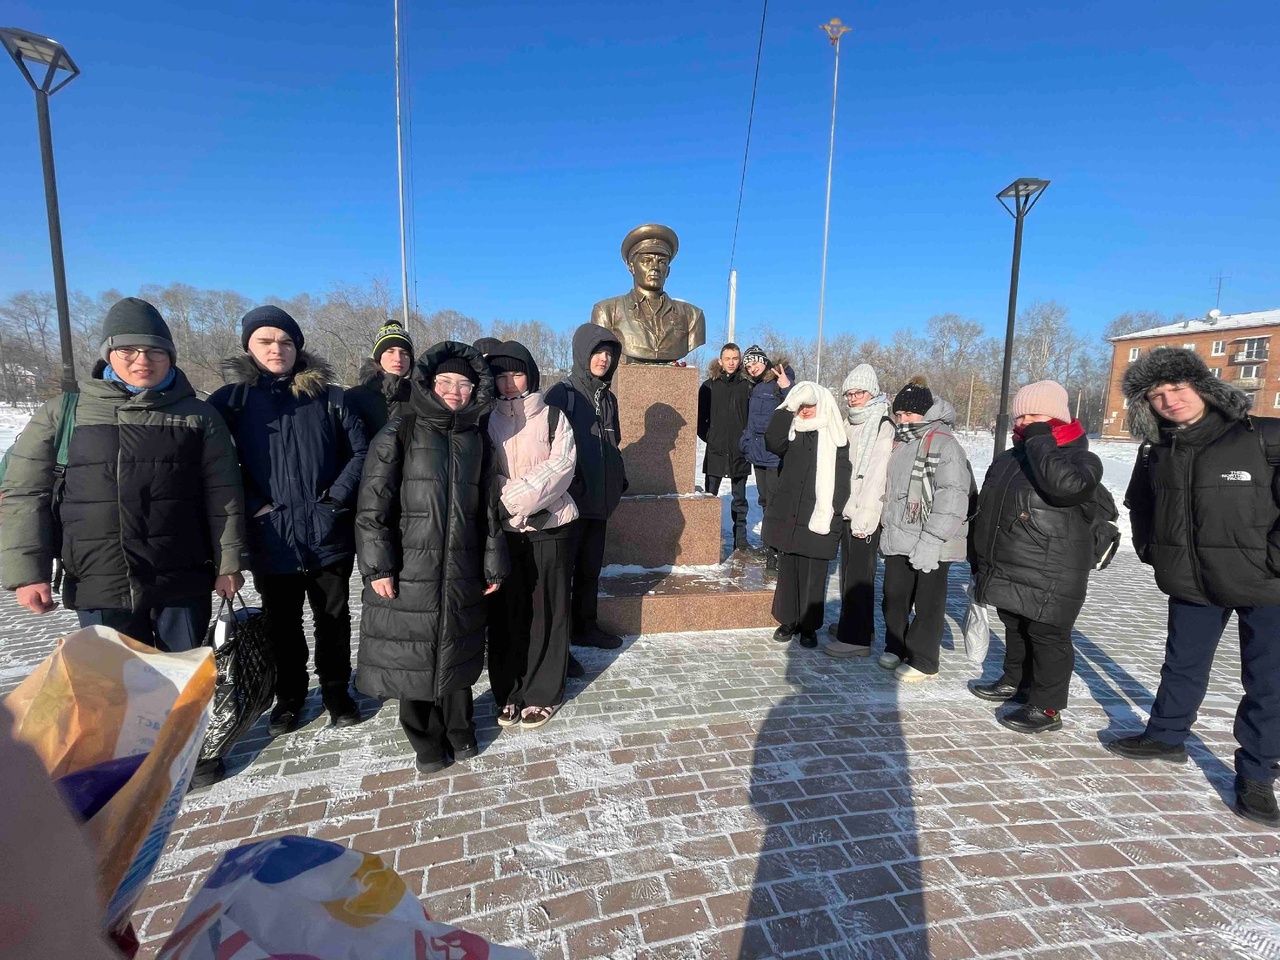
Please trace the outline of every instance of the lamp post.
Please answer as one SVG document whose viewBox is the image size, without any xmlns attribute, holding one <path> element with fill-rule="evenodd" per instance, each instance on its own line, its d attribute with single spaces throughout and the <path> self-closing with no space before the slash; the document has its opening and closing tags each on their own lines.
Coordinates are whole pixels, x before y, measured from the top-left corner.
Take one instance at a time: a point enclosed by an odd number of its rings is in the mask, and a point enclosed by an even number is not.
<svg viewBox="0 0 1280 960">
<path fill-rule="evenodd" d="M 35 93 L 57 309 L 62 358 L 62 391 L 74 391 L 76 387 L 68 302 L 48 103 L 49 97 L 79 75 L 80 71 L 62 46 L 55 41 L 17 28 L 0 28 L 0 41 Z M 42 79 L 37 80 L 29 68 L 29 64 L 46 68 Z M 59 71 L 64 71 L 66 75 L 59 77 Z"/>
<path fill-rule="evenodd" d="M 1037 201 L 1045 188 L 1049 185 L 1049 181 L 1035 178 L 1020 178 L 998 193 L 997 198 L 1015 220 L 1015 230 L 1000 399 L 996 422 L 994 445 L 994 455 L 998 456 L 1004 451 L 1009 425 L 1008 409 L 1017 297 L 1024 218 Z M 1012 200 L 1014 205 L 1010 207 L 1008 200 Z"/>
<path fill-rule="evenodd" d="M 832 181 L 838 86 L 838 77 L 840 42 L 841 37 L 852 29 L 838 18 L 834 18 L 828 23 L 819 26 L 828 36 L 831 44 L 835 50 L 835 63 L 833 81 L 833 94 L 828 169 L 827 173 L 820 289 L 817 348 L 814 381 L 820 383 L 821 361 L 825 299 L 825 290 Z"/>
</svg>

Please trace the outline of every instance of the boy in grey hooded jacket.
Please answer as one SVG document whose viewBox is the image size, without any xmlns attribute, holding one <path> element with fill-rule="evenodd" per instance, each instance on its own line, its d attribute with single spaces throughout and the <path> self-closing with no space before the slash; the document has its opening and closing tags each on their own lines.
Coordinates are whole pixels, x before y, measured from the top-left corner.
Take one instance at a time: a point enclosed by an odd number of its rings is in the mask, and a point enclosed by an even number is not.
<svg viewBox="0 0 1280 960">
<path fill-rule="evenodd" d="M 889 460 L 880 549 L 886 561 L 882 605 L 886 631 L 885 652 L 877 662 L 903 680 L 918 680 L 937 674 L 950 563 L 965 559 L 969 516 L 976 489 L 966 453 L 951 431 L 957 417 L 951 404 L 931 392 L 923 378 L 916 377 L 899 391 L 892 405 L 897 428 L 894 448 Z"/>
</svg>

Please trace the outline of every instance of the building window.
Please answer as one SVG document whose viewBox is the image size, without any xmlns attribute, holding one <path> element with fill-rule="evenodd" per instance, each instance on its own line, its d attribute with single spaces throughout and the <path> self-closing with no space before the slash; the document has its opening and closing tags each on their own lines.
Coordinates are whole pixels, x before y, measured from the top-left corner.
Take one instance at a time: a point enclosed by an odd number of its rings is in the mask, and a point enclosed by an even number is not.
<svg viewBox="0 0 1280 960">
<path fill-rule="evenodd" d="M 1124 409 L 1129 409 L 1129 401 L 1128 397 L 1124 397 L 1122 403 Z"/>
<path fill-rule="evenodd" d="M 1238 379 L 1245 380 L 1254 379 L 1258 377 L 1259 366 L 1255 365 L 1246 365 L 1239 368 Z"/>
<path fill-rule="evenodd" d="M 1235 358 L 1237 362 L 1264 361 L 1268 358 L 1268 337 L 1255 337 L 1253 338 L 1245 338 L 1239 341 L 1239 348 Z"/>
<path fill-rule="evenodd" d="M 1133 362 L 1137 360 L 1140 354 L 1140 348 L 1136 347 L 1131 347 L 1129 351 L 1129 357 L 1128 355 L 1129 362 Z"/>
<path fill-rule="evenodd" d="M 1225 355 L 1225 341 L 1218 340 L 1212 342 L 1211 356 L 1221 356 Z"/>
<path fill-rule="evenodd" d="M 1190 351 L 1195 352 L 1197 346 L 1193 343 L 1185 343 L 1181 346 L 1185 349 Z"/>
<path fill-rule="evenodd" d="M 1222 367 L 1212 367 L 1211 370 L 1212 375 L 1216 378 L 1221 378 Z"/>
</svg>

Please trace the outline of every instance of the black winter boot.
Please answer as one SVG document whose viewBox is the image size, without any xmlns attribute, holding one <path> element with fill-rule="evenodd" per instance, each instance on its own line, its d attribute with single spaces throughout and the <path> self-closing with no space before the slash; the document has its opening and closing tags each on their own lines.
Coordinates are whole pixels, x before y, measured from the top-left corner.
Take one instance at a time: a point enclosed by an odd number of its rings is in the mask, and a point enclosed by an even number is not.
<svg viewBox="0 0 1280 960">
<path fill-rule="evenodd" d="M 772 548 L 767 548 L 767 554 L 765 568 L 766 575 L 776 575 L 778 568 L 778 551 Z"/>
<path fill-rule="evenodd" d="M 271 713 L 269 720 L 269 735 L 278 736 L 297 729 L 301 724 L 303 701 L 278 701 Z"/>
<path fill-rule="evenodd" d="M 352 726 L 359 723 L 361 719 L 359 709 L 348 691 L 347 682 L 322 684 L 322 701 L 331 718 L 330 722 L 332 726 L 341 728 Z"/>
<path fill-rule="evenodd" d="M 1062 726 L 1060 711 L 1042 709 L 1031 704 L 1026 704 L 1010 713 L 1001 716 L 996 719 L 1002 726 L 1025 734 L 1035 734 L 1060 730 Z"/>
<path fill-rule="evenodd" d="M 190 784 L 192 788 L 206 787 L 218 782 L 226 776 L 225 764 L 222 758 L 215 758 L 207 760 L 199 760 L 195 766 Z"/>
<path fill-rule="evenodd" d="M 795 633 L 795 628 L 793 625 L 785 624 L 779 626 L 773 634 L 772 639 L 777 642 L 784 643 L 790 642 Z"/>
<path fill-rule="evenodd" d="M 1280 808 L 1277 804 L 1273 783 L 1253 780 L 1237 775 L 1235 779 L 1236 800 L 1234 806 L 1235 812 L 1242 817 L 1251 821 L 1268 826 L 1280 826 Z"/>
<path fill-rule="evenodd" d="M 571 643 L 575 645 L 605 649 L 619 649 L 623 643 L 621 638 L 604 630 L 597 624 L 591 624 L 579 637 L 571 639 Z"/>
<path fill-rule="evenodd" d="M 570 653 L 568 659 L 566 675 L 569 678 L 581 678 L 585 675 L 585 671 L 581 663 Z"/>
<path fill-rule="evenodd" d="M 970 691 L 977 697 L 985 700 L 1002 702 L 1011 700 L 1017 696 L 1018 688 L 1011 684 L 998 680 L 991 683 L 977 683 L 970 687 Z"/>
<path fill-rule="evenodd" d="M 1124 758 L 1136 760 L 1146 760 L 1157 759 L 1184 765 L 1189 759 L 1184 745 L 1170 745 L 1157 740 L 1145 734 L 1122 738 L 1106 742 L 1102 745 L 1109 751 Z"/>
</svg>

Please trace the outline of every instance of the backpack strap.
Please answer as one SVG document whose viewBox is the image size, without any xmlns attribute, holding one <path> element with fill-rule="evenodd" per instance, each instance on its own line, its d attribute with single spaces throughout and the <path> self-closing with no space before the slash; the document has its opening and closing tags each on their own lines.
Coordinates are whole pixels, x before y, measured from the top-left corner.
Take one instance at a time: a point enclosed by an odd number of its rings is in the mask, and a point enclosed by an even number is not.
<svg viewBox="0 0 1280 960">
<path fill-rule="evenodd" d="M 559 422 L 561 411 L 558 407 L 548 405 L 548 437 L 550 445 L 554 445 L 557 429 Z"/>
<path fill-rule="evenodd" d="M 250 384 L 246 382 L 238 382 L 233 386 L 223 417 L 234 439 L 236 435 L 240 417 L 246 405 L 250 388 Z"/>
<path fill-rule="evenodd" d="M 569 378 L 565 378 L 562 382 L 566 392 L 566 404 L 565 411 L 571 420 L 574 412 L 576 390 Z"/>
<path fill-rule="evenodd" d="M 1248 419 L 1250 427 L 1255 433 L 1264 457 L 1269 466 L 1274 468 L 1280 466 L 1280 444 L 1274 447 L 1270 444 L 1265 427 L 1266 420 L 1249 416 Z"/>
<path fill-rule="evenodd" d="M 70 440 L 76 424 L 76 413 L 80 394 L 78 390 L 62 393 L 61 415 L 54 436 L 56 453 L 55 464 L 55 473 L 65 473 L 65 469 L 68 462 Z"/>
</svg>

